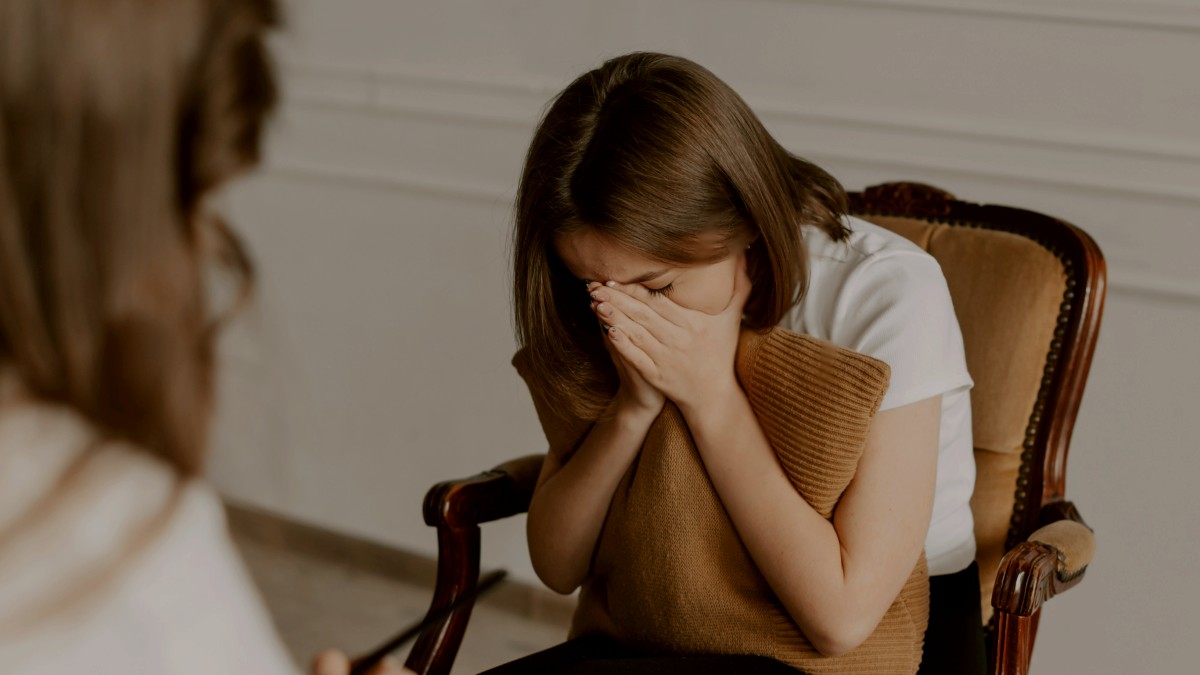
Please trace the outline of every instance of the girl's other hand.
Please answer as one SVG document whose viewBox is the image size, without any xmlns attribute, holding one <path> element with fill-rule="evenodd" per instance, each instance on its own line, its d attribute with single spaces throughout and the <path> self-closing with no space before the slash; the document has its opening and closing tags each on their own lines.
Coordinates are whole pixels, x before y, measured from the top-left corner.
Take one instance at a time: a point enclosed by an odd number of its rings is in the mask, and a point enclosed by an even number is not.
<svg viewBox="0 0 1200 675">
<path fill-rule="evenodd" d="M 657 417 L 664 407 L 666 398 L 664 394 L 652 385 L 617 352 L 612 342 L 606 339 L 605 344 L 617 368 L 621 382 L 617 395 L 617 403 L 629 412 L 640 415 L 644 414 L 650 417 Z"/>
<path fill-rule="evenodd" d="M 311 671 L 312 675 L 350 675 L 351 662 L 345 654 L 337 650 L 327 650 L 316 657 L 313 662 Z M 403 667 L 390 656 L 370 671 L 370 675 L 417 675 L 412 671 Z"/>
<path fill-rule="evenodd" d="M 611 358 L 617 369 L 620 380 L 620 385 L 615 401 L 621 410 L 639 416 L 657 417 L 662 410 L 666 399 L 665 395 L 651 384 L 633 367 L 624 359 L 611 340 L 606 339 L 604 342 Z M 606 334 L 608 329 L 607 324 L 603 324 Z"/>
<path fill-rule="evenodd" d="M 740 392 L 734 365 L 743 309 L 751 288 L 743 256 L 738 262 L 732 296 L 723 310 L 716 314 L 709 314 L 681 306 L 666 296 L 655 296 L 639 285 L 616 284 L 593 288 L 593 310 L 602 321 L 611 326 L 606 343 L 619 358 L 613 358 L 618 364 L 679 405 L 686 415 L 707 405 L 723 405 L 724 397 Z M 623 387 L 627 378 L 622 374 Z"/>
</svg>

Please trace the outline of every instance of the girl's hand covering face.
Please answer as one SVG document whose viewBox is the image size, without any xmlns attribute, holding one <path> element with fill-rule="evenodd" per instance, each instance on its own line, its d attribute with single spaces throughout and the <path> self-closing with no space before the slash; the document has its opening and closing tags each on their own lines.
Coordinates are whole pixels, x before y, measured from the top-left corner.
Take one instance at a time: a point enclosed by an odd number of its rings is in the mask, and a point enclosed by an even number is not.
<svg viewBox="0 0 1200 675">
<path fill-rule="evenodd" d="M 732 296 L 723 310 L 712 315 L 680 306 L 665 295 L 654 295 L 639 284 L 625 285 L 612 282 L 602 285 L 595 283 L 589 285 L 593 310 L 601 321 L 610 327 L 607 333 L 610 351 L 616 351 L 618 368 L 623 365 L 685 410 L 698 410 L 709 404 L 718 404 L 727 395 L 738 390 L 734 364 L 743 309 L 751 289 L 743 255 L 739 257 Z"/>
<path fill-rule="evenodd" d="M 605 345 L 617 369 L 621 384 L 617 394 L 618 403 L 636 414 L 645 414 L 652 418 L 656 417 L 661 411 L 665 402 L 665 397 L 663 393 L 648 382 L 636 369 L 632 367 L 618 351 L 612 340 L 605 340 Z"/>
</svg>

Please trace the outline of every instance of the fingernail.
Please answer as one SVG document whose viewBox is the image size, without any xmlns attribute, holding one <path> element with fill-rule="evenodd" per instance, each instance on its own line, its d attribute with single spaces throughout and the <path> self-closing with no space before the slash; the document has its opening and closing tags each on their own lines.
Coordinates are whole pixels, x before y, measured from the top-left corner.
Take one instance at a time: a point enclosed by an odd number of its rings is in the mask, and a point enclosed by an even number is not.
<svg viewBox="0 0 1200 675">
<path fill-rule="evenodd" d="M 592 299 L 601 302 L 607 299 L 603 294 L 597 291 L 591 293 L 590 296 Z"/>
<path fill-rule="evenodd" d="M 618 286 L 617 282 L 613 281 L 610 280 L 605 283 L 605 285 L 611 288 L 615 288 Z"/>
<path fill-rule="evenodd" d="M 601 303 L 597 306 L 597 310 L 602 316 L 607 316 L 611 315 L 612 311 L 611 307 L 606 303 Z"/>
<path fill-rule="evenodd" d="M 610 338 L 615 341 L 620 339 L 620 331 L 618 327 L 613 326 L 609 327 L 607 333 Z"/>
</svg>

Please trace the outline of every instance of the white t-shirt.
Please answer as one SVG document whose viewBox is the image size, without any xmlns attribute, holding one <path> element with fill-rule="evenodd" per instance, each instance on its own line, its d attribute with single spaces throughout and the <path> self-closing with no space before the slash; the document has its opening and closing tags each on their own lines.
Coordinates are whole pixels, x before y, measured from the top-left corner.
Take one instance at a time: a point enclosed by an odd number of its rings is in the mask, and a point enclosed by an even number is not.
<svg viewBox="0 0 1200 675">
<path fill-rule="evenodd" d="M 891 368 L 891 381 L 881 406 L 881 411 L 942 395 L 936 491 L 931 522 L 925 546 L 930 575 L 958 572 L 975 560 L 975 542 L 970 504 L 975 478 L 969 390 L 974 385 L 967 371 L 962 337 L 944 275 L 936 260 L 909 240 L 882 227 L 857 218 L 846 219 L 852 231 L 848 239 L 836 243 L 823 230 L 808 225 L 802 230 L 809 253 L 809 287 L 806 295 L 780 325 L 885 361 Z"/>
<path fill-rule="evenodd" d="M 213 490 L 199 480 L 181 481 L 167 465 L 136 449 L 112 442 L 89 450 L 96 436 L 87 423 L 66 409 L 13 399 L 12 378 L 0 378 L 0 673 L 19 675 L 75 675 L 79 673 L 116 673 L 136 675 L 297 674 L 228 536 L 220 502 Z"/>
</svg>

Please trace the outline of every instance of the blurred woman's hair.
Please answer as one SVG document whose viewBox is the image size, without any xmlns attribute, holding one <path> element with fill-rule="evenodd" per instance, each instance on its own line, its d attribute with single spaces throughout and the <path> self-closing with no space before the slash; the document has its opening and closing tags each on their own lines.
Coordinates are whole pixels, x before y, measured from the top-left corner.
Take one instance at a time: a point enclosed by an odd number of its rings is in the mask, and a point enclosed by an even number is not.
<svg viewBox="0 0 1200 675">
<path fill-rule="evenodd" d="M 187 475 L 198 471 L 203 457 L 212 400 L 215 325 L 206 300 L 206 260 L 220 259 L 241 270 L 248 285 L 250 268 L 241 247 L 219 220 L 205 212 L 205 197 L 230 177 L 257 163 L 265 118 L 276 102 L 276 87 L 263 36 L 278 21 L 274 0 L 5 0 L 0 3 L 0 368 L 14 371 L 28 391 L 40 399 L 65 404 L 91 420 L 106 436 L 127 440 L 159 456 Z"/>
<path fill-rule="evenodd" d="M 600 233 L 648 258 L 677 266 L 714 262 L 753 242 L 746 258 L 754 288 L 745 308 L 747 326 L 760 330 L 775 326 L 807 290 L 807 255 L 800 229 L 803 224 L 819 227 L 838 239 L 845 237 L 846 194 L 838 182 L 822 169 L 789 153 L 772 138 L 746 103 L 728 86 L 708 70 L 684 58 L 652 53 L 633 53 L 610 60 L 575 80 L 554 100 L 531 141 L 517 196 L 514 241 L 514 308 L 518 341 L 526 350 L 526 362 L 542 389 L 573 414 L 594 420 L 607 405 L 619 382 L 595 319 L 587 305 L 583 282 L 573 277 L 555 251 L 556 238 L 585 230 Z"/>
</svg>

